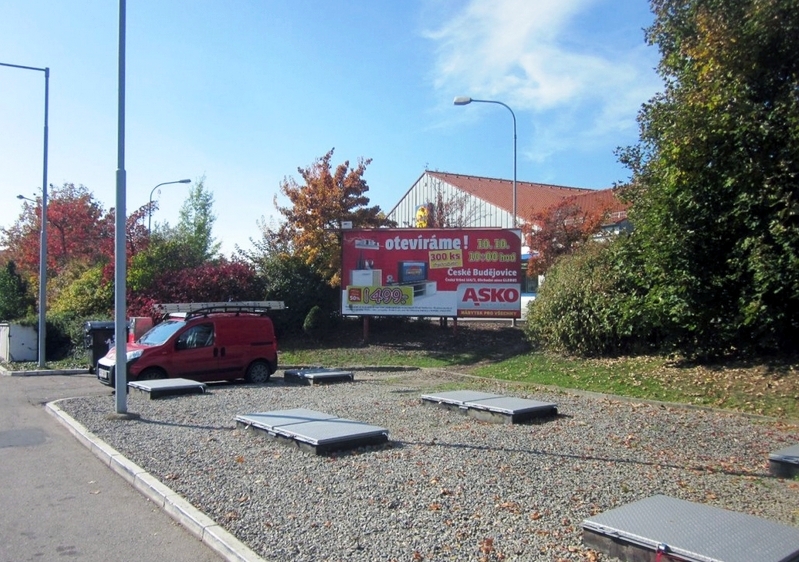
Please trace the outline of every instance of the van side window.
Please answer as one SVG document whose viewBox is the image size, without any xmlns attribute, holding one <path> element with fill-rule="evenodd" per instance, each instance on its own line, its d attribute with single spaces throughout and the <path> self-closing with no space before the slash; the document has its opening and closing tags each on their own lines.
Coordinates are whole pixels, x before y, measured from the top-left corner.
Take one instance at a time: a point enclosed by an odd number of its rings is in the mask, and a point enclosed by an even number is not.
<svg viewBox="0 0 799 562">
<path fill-rule="evenodd" d="M 211 346 L 213 344 L 214 334 L 213 323 L 196 325 L 186 331 L 177 339 L 177 349 L 191 349 Z"/>
</svg>

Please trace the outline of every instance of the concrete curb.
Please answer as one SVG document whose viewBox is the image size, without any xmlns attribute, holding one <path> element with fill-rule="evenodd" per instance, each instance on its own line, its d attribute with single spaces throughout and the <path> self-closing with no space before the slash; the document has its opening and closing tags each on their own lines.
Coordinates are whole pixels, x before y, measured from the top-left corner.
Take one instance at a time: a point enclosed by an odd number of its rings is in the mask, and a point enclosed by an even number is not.
<svg viewBox="0 0 799 562">
<path fill-rule="evenodd" d="M 1 366 L 0 367 L 0 375 L 9 376 L 27 376 L 68 375 L 89 374 L 89 369 L 62 369 L 58 370 L 54 369 L 36 370 L 15 371 L 9 370 Z"/>
<path fill-rule="evenodd" d="M 193 506 L 189 502 L 93 434 L 84 426 L 59 408 L 58 404 L 61 400 L 46 403 L 46 411 L 53 416 L 79 441 L 104 463 L 206 545 L 228 562 L 267 562 L 209 517 Z"/>
</svg>

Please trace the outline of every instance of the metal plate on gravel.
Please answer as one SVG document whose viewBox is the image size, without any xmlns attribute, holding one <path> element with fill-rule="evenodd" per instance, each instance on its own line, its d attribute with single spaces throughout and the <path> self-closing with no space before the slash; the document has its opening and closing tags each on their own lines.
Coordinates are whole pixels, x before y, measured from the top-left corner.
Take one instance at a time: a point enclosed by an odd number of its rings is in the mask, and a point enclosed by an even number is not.
<svg viewBox="0 0 799 562">
<path fill-rule="evenodd" d="M 188 379 L 178 378 L 172 379 L 161 379 L 128 382 L 128 387 L 138 390 L 149 393 L 151 398 L 155 398 L 163 396 L 187 394 L 192 393 L 204 393 L 206 390 L 206 384 Z"/>
<path fill-rule="evenodd" d="M 279 427 L 288 425 L 336 418 L 336 416 L 308 409 L 299 408 L 297 409 L 292 409 L 240 415 L 236 416 L 236 421 L 243 424 L 252 426 L 269 431 Z"/>
<path fill-rule="evenodd" d="M 501 395 L 468 390 L 458 390 L 456 391 L 441 392 L 439 393 L 422 395 L 422 400 L 426 401 L 452 405 L 463 406 L 465 402 L 491 398 L 499 398 Z"/>
<path fill-rule="evenodd" d="M 794 445 L 769 454 L 769 472 L 774 476 L 782 478 L 793 478 L 799 476 L 799 445 Z"/>
<path fill-rule="evenodd" d="M 313 368 L 311 369 L 291 369 L 284 371 L 284 380 L 292 382 L 301 382 L 313 384 L 319 382 L 329 382 L 352 381 L 354 380 L 353 372 L 330 368 Z"/>
<path fill-rule="evenodd" d="M 624 560 L 637 560 L 647 552 L 662 552 L 690 562 L 794 562 L 799 560 L 799 528 L 782 525 L 766 519 L 661 495 L 656 495 L 597 515 L 582 522 L 584 541 L 587 545 Z"/>
<path fill-rule="evenodd" d="M 335 450 L 356 448 L 361 446 L 382 444 L 388 440 L 388 429 L 364 423 L 337 417 L 311 410 L 296 409 L 235 416 L 238 425 L 262 430 L 275 439 L 293 442 L 302 449 L 317 454 L 323 454 Z"/>
<path fill-rule="evenodd" d="M 465 405 L 471 408 L 475 408 L 488 410 L 510 415 L 537 412 L 550 412 L 556 408 L 556 404 L 515 397 L 501 396 L 496 397 L 472 400 L 465 401 Z"/>
<path fill-rule="evenodd" d="M 770 460 L 794 464 L 799 465 L 799 444 L 798 444 L 770 453 L 769 456 Z"/>
<path fill-rule="evenodd" d="M 494 423 L 521 423 L 540 417 L 557 415 L 557 405 L 553 403 L 467 390 L 422 395 L 423 402 L 452 410 L 456 409 L 462 413 L 479 420 Z"/>
<path fill-rule="evenodd" d="M 389 431 L 384 428 L 343 418 L 330 419 L 282 426 L 275 429 L 283 435 L 317 446 L 353 441 L 371 437 L 383 436 L 387 437 Z"/>
</svg>

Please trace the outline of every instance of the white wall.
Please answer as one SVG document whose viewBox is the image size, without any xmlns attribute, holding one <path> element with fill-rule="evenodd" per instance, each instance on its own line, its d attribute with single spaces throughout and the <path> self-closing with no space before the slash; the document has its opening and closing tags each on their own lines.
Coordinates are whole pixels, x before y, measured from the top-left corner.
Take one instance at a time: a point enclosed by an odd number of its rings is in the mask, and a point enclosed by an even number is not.
<svg viewBox="0 0 799 562">
<path fill-rule="evenodd" d="M 0 359 L 6 362 L 13 362 L 36 361 L 38 357 L 38 339 L 36 330 L 32 327 L 26 326 L 22 326 L 18 324 L 0 323 Z"/>
</svg>

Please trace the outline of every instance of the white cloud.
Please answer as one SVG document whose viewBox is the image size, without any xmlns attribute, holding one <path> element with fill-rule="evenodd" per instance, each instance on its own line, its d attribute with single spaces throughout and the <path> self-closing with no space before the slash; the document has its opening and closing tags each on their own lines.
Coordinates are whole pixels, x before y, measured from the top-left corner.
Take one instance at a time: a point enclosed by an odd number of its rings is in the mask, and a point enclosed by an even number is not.
<svg viewBox="0 0 799 562">
<path fill-rule="evenodd" d="M 483 95 L 512 94 L 515 104 L 544 109 L 574 96 L 580 88 L 579 77 L 574 76 L 570 70 L 580 66 L 590 66 L 591 58 L 564 52 L 557 46 L 558 36 L 573 16 L 592 0 L 473 0 L 457 15 L 438 29 L 427 34 L 438 46 L 435 83 L 438 88 L 455 85 Z"/>
<path fill-rule="evenodd" d="M 475 98 L 502 100 L 519 112 L 532 112 L 534 122 L 540 123 L 545 119 L 548 125 L 546 135 L 553 143 L 545 148 L 537 141 L 539 155 L 557 152 L 564 143 L 577 144 L 636 130 L 635 118 L 640 105 L 654 94 L 661 85 L 652 69 L 656 62 L 653 49 L 645 47 L 642 34 L 638 48 L 613 43 L 613 33 L 586 34 L 582 28 L 589 17 L 600 17 L 604 11 L 618 9 L 616 3 L 599 0 L 470 0 L 461 11 L 426 35 L 437 47 L 433 81 L 436 88 L 456 95 L 467 94 Z M 592 21 L 595 28 L 602 29 L 601 22 Z"/>
</svg>

